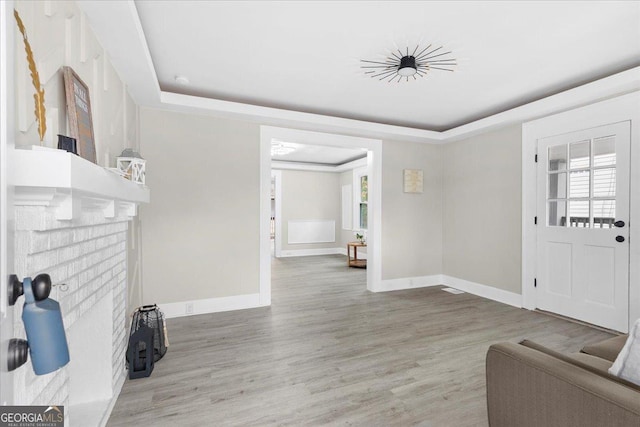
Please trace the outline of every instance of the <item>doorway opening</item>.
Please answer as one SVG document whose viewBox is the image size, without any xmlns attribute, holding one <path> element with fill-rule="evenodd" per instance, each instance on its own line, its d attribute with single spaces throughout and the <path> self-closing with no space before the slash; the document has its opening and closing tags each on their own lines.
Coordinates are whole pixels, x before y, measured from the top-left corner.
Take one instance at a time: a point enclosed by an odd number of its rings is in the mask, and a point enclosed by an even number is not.
<svg viewBox="0 0 640 427">
<path fill-rule="evenodd" d="M 260 285 L 261 305 L 269 305 L 271 301 L 271 239 L 273 223 L 273 254 L 276 258 L 292 256 L 331 254 L 346 254 L 347 246 L 345 242 L 357 240 L 353 230 L 366 235 L 367 257 L 366 281 L 368 290 L 378 291 L 381 280 L 380 256 L 381 180 L 381 140 L 291 129 L 261 126 L 261 222 Z M 272 149 L 275 145 L 280 148 L 303 147 L 300 153 L 313 156 L 321 162 L 304 161 L 304 157 L 282 155 L 272 166 Z M 345 155 L 351 152 L 356 158 L 337 165 L 322 161 L 327 153 Z M 291 194 L 283 195 L 283 182 L 287 182 Z M 363 200 L 361 186 L 363 182 L 366 186 Z M 292 198 L 296 203 L 286 202 L 286 197 Z M 363 257 L 364 251 L 360 250 L 359 257 Z"/>
</svg>

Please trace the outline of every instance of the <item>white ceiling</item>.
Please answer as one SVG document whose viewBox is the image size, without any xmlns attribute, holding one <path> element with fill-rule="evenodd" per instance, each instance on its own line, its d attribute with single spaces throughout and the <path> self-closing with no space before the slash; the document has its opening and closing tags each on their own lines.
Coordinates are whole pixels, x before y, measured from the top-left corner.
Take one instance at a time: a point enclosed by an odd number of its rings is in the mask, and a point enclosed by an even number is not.
<svg viewBox="0 0 640 427">
<path fill-rule="evenodd" d="M 333 166 L 341 165 L 367 156 L 367 149 L 353 149 L 334 147 L 303 144 L 281 141 L 285 146 L 293 148 L 295 150 L 287 154 L 271 156 L 272 160 L 289 162 L 304 163 Z"/>
<path fill-rule="evenodd" d="M 135 1 L 160 85 L 163 91 L 204 96 L 217 99 L 438 131 L 452 128 L 635 66 L 640 65 L 640 2 L 298 2 L 263 2 Z M 440 43 L 453 50 L 460 63 L 456 73 L 434 72 L 417 81 L 388 83 L 365 77 L 359 59 L 377 59 L 390 48 L 412 46 L 418 43 Z M 191 84 L 182 87 L 175 82 L 175 75 L 187 75 Z"/>
</svg>

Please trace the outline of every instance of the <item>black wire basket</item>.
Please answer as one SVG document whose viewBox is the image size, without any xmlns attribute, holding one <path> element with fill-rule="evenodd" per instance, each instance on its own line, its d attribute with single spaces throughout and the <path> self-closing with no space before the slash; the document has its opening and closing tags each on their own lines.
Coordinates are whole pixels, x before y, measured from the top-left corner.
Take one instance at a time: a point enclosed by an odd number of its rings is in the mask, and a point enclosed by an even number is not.
<svg viewBox="0 0 640 427">
<path fill-rule="evenodd" d="M 168 340 L 166 327 L 163 314 L 159 309 L 156 304 L 139 307 L 134 311 L 131 326 L 130 337 L 143 326 L 150 328 L 153 332 L 153 348 L 154 362 L 162 358 L 165 354 L 169 345 Z M 127 358 L 127 362 L 129 362 L 128 357 Z"/>
</svg>

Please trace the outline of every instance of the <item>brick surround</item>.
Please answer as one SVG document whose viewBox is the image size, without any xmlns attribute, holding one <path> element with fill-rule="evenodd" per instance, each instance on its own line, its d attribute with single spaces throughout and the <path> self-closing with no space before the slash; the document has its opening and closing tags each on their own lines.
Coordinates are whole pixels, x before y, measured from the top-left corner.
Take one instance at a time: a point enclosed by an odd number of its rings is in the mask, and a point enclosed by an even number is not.
<svg viewBox="0 0 640 427">
<path fill-rule="evenodd" d="M 38 206 L 19 206 L 15 212 L 15 272 L 21 277 L 34 276 L 40 273 L 49 273 L 54 284 L 64 283 L 68 285 L 66 291 L 56 286 L 50 296 L 60 302 L 67 338 L 75 323 L 105 297 L 112 298 L 112 318 L 103 320 L 112 323 L 111 345 L 112 351 L 112 394 L 116 394 L 125 378 L 125 356 L 127 333 L 126 325 L 127 273 L 127 235 L 129 216 L 118 216 L 107 219 L 101 210 L 85 210 L 75 219 L 68 221 L 57 221 L 54 208 Z M 40 376 L 35 375 L 29 363 L 15 371 L 14 387 L 15 404 L 24 405 L 64 405 L 69 408 L 69 383 L 74 359 L 83 356 L 72 352 L 69 365 L 51 374 Z M 23 297 L 16 304 L 14 312 L 14 337 L 25 337 L 24 326 L 21 320 Z M 73 419 L 73 410 L 66 409 L 67 419 Z"/>
</svg>

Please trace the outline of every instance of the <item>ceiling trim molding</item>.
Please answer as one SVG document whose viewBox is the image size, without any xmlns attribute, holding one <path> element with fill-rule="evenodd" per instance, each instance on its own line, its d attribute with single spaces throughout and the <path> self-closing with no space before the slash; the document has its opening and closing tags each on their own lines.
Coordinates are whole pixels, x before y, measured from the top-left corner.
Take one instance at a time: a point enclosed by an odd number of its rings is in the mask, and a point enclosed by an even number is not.
<svg viewBox="0 0 640 427">
<path fill-rule="evenodd" d="M 577 108 L 603 100 L 640 90 L 640 67 L 636 67 L 577 87 L 576 87 L 485 118 L 442 132 L 442 141 L 448 142 L 470 137 L 479 133 L 483 133 L 495 128 L 517 123 L 522 123 L 571 109 Z"/>
<path fill-rule="evenodd" d="M 619 95 L 640 90 L 640 67 L 636 67 L 560 93 L 442 132 L 405 127 L 253 105 L 202 97 L 165 92 L 160 89 L 158 79 L 134 1 L 108 2 L 91 0 L 77 3 L 87 16 L 96 35 L 109 55 L 113 65 L 120 77 L 126 84 L 133 99 L 140 106 L 252 121 L 267 125 L 298 128 L 304 130 L 342 134 L 387 140 L 440 144 L 462 139 L 512 124 L 521 123 L 582 106 Z"/>
<path fill-rule="evenodd" d="M 323 132 L 334 133 L 341 133 L 349 135 L 383 139 L 398 139 L 419 142 L 439 142 L 443 135 L 439 132 L 377 123 L 295 111 L 254 105 L 161 91 L 160 102 L 164 106 L 179 111 L 199 113 L 207 113 L 225 117 L 255 121 L 266 125 L 294 127 Z"/>
<path fill-rule="evenodd" d="M 272 169 L 277 170 L 287 170 L 310 171 L 318 172 L 341 173 L 361 167 L 367 167 L 367 157 L 356 160 L 339 165 L 323 165 L 317 164 L 296 162 L 273 160 L 271 162 Z"/>
</svg>

